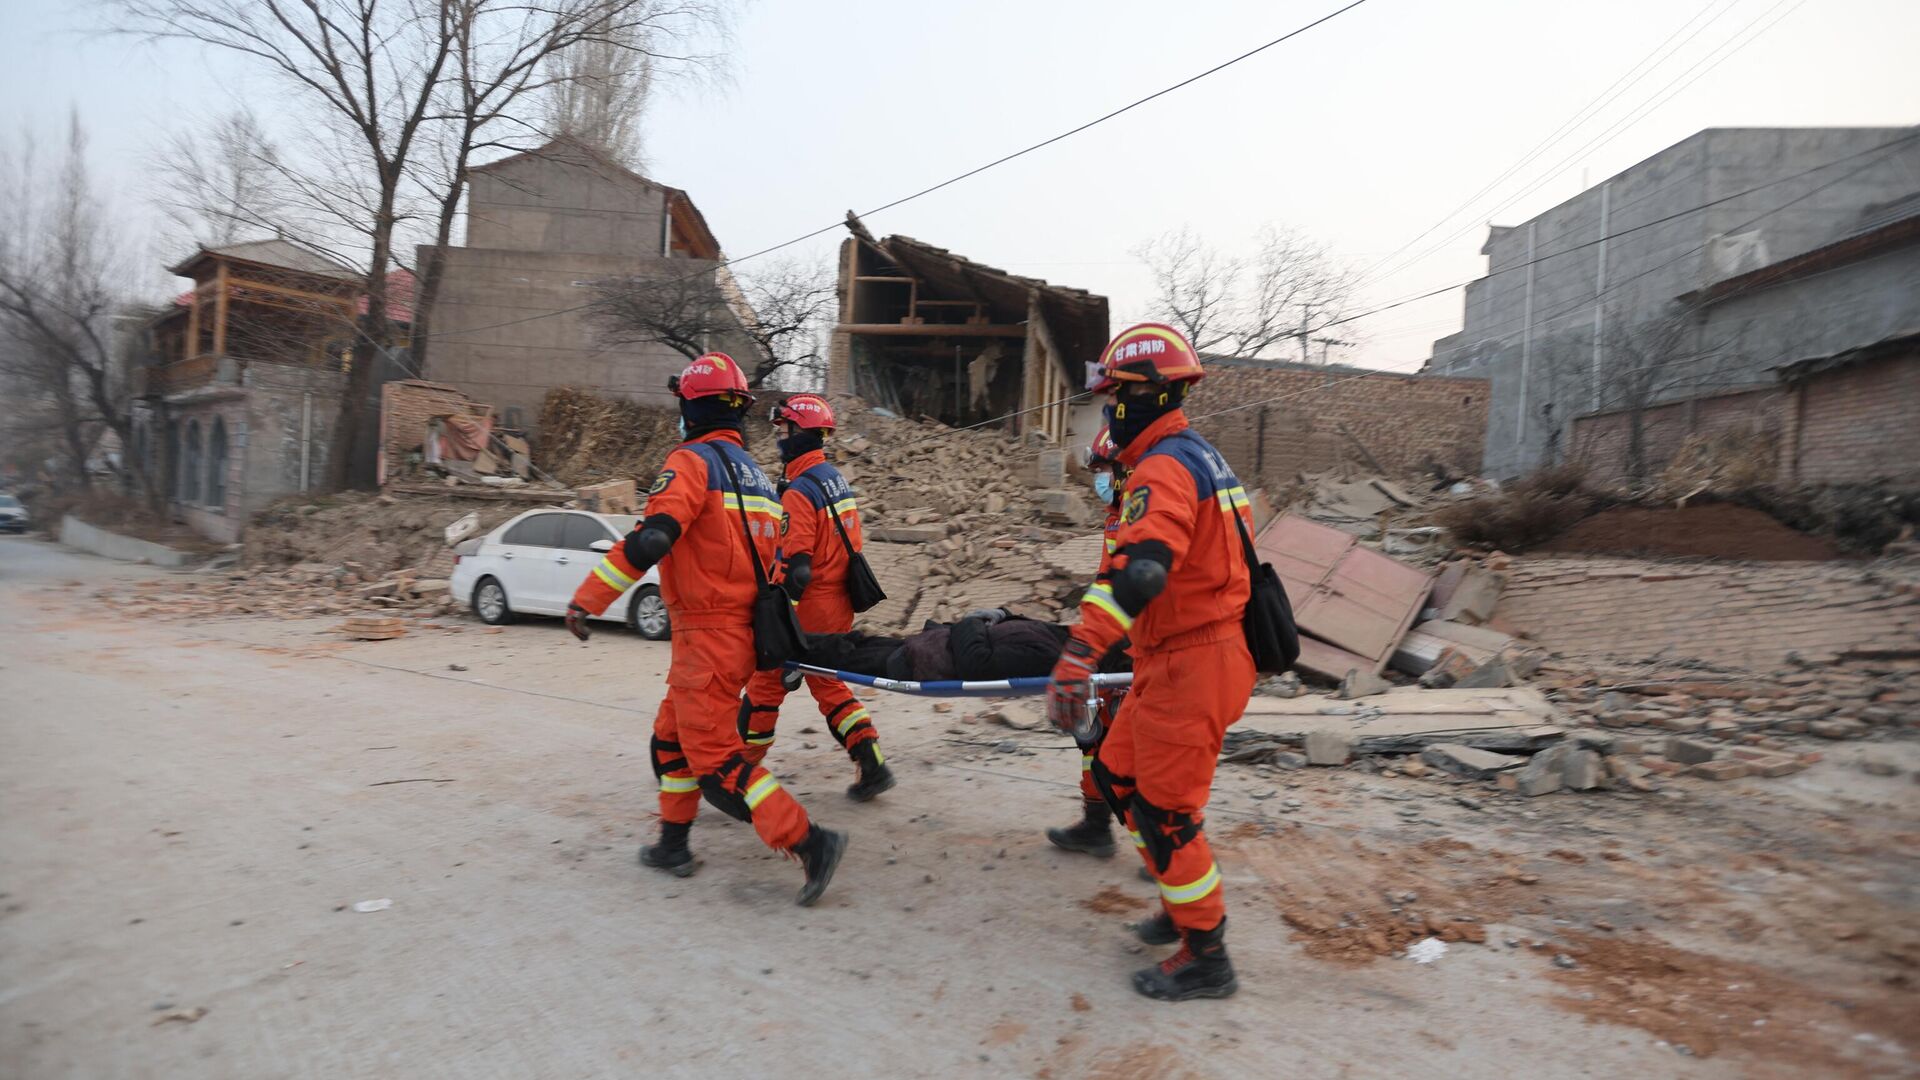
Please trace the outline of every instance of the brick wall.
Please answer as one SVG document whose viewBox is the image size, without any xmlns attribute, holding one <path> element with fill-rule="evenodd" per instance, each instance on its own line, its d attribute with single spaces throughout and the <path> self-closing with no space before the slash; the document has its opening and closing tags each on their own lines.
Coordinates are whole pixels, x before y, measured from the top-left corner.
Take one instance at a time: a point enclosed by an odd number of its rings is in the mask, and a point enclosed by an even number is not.
<svg viewBox="0 0 1920 1080">
<path fill-rule="evenodd" d="M 1784 434 L 1790 398 L 1781 391 L 1772 388 L 1696 399 L 1648 408 L 1642 414 L 1644 476 L 1657 476 L 1670 462 L 1690 436 L 1715 434 L 1738 427 L 1754 427 L 1778 446 Z M 1557 455 L 1556 460 L 1575 460 L 1588 464 L 1596 481 L 1621 482 L 1629 477 L 1628 458 L 1632 413 L 1625 410 L 1576 418 L 1570 443 Z"/>
<path fill-rule="evenodd" d="M 1325 470 L 1347 462 L 1369 469 L 1368 455 L 1390 476 L 1423 472 L 1432 461 L 1469 473 L 1479 469 L 1485 440 L 1489 387 L 1483 379 L 1410 375 L 1303 366 L 1244 367 L 1215 365 L 1189 398 L 1188 414 L 1196 416 L 1258 401 L 1262 404 L 1198 420 L 1195 426 L 1218 446 L 1245 482 L 1287 483 L 1297 472 Z"/>
<path fill-rule="evenodd" d="M 1757 429 L 1776 447 L 1776 473 L 1782 481 L 1816 484 L 1886 481 L 1907 486 L 1920 485 L 1920 388 L 1920 349 L 1886 358 L 1847 365 L 1808 377 L 1792 386 L 1707 397 L 1646 409 L 1642 416 L 1646 477 L 1658 475 L 1690 435 L 1709 435 L 1744 425 Z M 1590 464 L 1598 480 L 1615 481 L 1627 478 L 1627 446 L 1632 413 L 1621 411 L 1577 418 L 1567 455 Z"/>
<path fill-rule="evenodd" d="M 1902 355 L 1848 366 L 1812 377 L 1798 385 L 1796 437 L 1789 449 L 1796 479 L 1809 483 L 1857 482 L 1885 480 L 1904 485 L 1920 485 L 1920 348 Z"/>
<path fill-rule="evenodd" d="M 492 410 L 490 405 L 473 401 L 454 387 L 418 380 L 397 380 L 383 385 L 382 395 L 379 479 L 381 483 L 403 467 L 409 453 L 424 442 L 428 423 L 433 417 L 464 413 L 477 416 L 487 416 Z"/>
</svg>

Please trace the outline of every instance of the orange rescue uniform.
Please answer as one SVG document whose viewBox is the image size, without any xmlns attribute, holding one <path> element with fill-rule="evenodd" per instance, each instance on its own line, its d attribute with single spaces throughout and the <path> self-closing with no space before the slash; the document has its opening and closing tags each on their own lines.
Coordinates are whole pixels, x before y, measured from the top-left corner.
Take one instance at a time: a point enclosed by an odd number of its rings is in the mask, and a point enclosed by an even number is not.
<svg viewBox="0 0 1920 1080">
<path fill-rule="evenodd" d="M 1099 584 L 1108 582 L 1112 561 L 1117 549 L 1121 523 L 1120 507 L 1109 505 L 1103 532 L 1103 548 L 1094 581 Z M 1103 796 L 1094 780 L 1092 769 L 1097 745 L 1082 747 L 1080 789 L 1084 800 L 1093 803 L 1103 802 Z M 1104 710 L 1103 719 L 1109 726 L 1117 702 L 1123 700 L 1124 694 L 1103 692 L 1102 701 Z"/>
<path fill-rule="evenodd" d="M 1211 930 L 1225 917 L 1221 878 L 1203 830 L 1204 812 L 1225 730 L 1243 713 L 1257 676 L 1243 636 L 1242 618 L 1249 591 L 1248 569 L 1231 514 L 1250 516 L 1246 494 L 1217 450 L 1189 429 L 1183 411 L 1160 417 L 1124 448 L 1119 459 L 1130 471 L 1123 498 L 1118 544 L 1109 569 L 1118 576 L 1138 550 L 1154 550 L 1170 563 L 1164 588 L 1132 616 L 1117 602 L 1111 581 L 1097 581 L 1084 597 L 1076 636 L 1098 657 L 1123 636 L 1131 636 L 1135 679 L 1099 746 L 1092 779 L 1123 820 L 1160 888 L 1166 911 L 1181 930 Z"/>
<path fill-rule="evenodd" d="M 795 610 L 803 630 L 811 635 L 851 632 L 855 614 L 847 593 L 848 553 L 833 519 L 836 512 L 855 551 L 864 546 L 859 513 L 851 486 L 820 450 L 812 450 L 787 463 L 782 503 L 786 516 L 779 548 L 778 579 L 784 581 L 795 559 L 809 558 L 812 574 Z M 862 743 L 878 738 L 867 709 L 841 680 L 808 674 L 804 679 L 832 735 L 850 754 Z M 748 682 L 742 729 L 751 760 L 759 762 L 773 743 L 779 709 L 787 694 L 779 670 L 756 672 Z"/>
<path fill-rule="evenodd" d="M 748 752 L 735 723 L 739 694 L 756 668 L 751 612 L 758 587 L 750 556 L 773 565 L 782 513 L 772 484 L 744 449 L 739 433 L 723 429 L 684 443 L 671 452 L 649 493 L 646 517 L 634 533 L 669 518 L 678 537 L 659 565 L 662 592 L 673 626 L 667 689 L 656 716 L 652 746 L 652 764 L 660 785 L 660 813 L 664 822 L 689 825 L 696 818 L 703 789 L 714 804 L 750 821 L 765 844 L 784 851 L 806 838 L 810 824 L 803 808 Z M 614 547 L 580 586 L 572 601 L 594 616 L 600 614 L 642 576 L 621 546 Z M 731 466 L 731 484 L 722 468 Z"/>
</svg>

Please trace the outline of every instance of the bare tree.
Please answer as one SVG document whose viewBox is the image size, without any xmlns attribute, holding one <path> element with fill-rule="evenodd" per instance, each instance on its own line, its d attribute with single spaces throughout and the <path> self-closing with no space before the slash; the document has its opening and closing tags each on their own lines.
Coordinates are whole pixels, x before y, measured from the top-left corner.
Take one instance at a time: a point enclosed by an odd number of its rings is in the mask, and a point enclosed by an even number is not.
<svg viewBox="0 0 1920 1080">
<path fill-rule="evenodd" d="M 134 455 L 130 403 L 115 320 L 128 317 L 126 279 L 114 255 L 124 248 L 110 232 L 107 215 L 93 191 L 86 163 L 86 136 L 77 116 L 70 118 L 64 157 L 51 176 L 41 174 L 29 143 L 6 162 L 6 217 L 0 227 L 0 375 L 20 401 L 10 423 L 56 437 L 77 485 L 91 486 L 86 459 L 100 432 L 112 430 L 120 439 L 125 459 L 143 488 L 149 487 Z"/>
<path fill-rule="evenodd" d="M 1701 356 L 1687 347 L 1695 325 L 1687 309 L 1676 303 L 1657 315 L 1635 324 L 1620 324 L 1602 336 L 1602 407 L 1627 413 L 1628 431 L 1626 466 L 1628 478 L 1638 484 L 1648 473 L 1646 454 L 1646 415 L 1649 409 L 1681 387 L 1690 364 Z"/>
<path fill-rule="evenodd" d="M 612 35 L 582 41 L 549 57 L 545 66 L 554 84 L 544 97 L 544 127 L 555 134 L 570 136 L 598 149 L 613 160 L 635 171 L 645 171 L 641 124 L 653 89 L 657 61 L 645 45 L 649 36 L 639 27 Z"/>
<path fill-rule="evenodd" d="M 1181 330 L 1201 353 L 1219 353 L 1248 358 L 1267 357 L 1285 343 L 1296 343 L 1302 360 L 1311 362 L 1313 345 L 1344 346 L 1352 343 L 1322 336 L 1322 330 L 1346 311 L 1354 288 L 1354 275 L 1332 259 L 1325 245 L 1297 231 L 1269 224 L 1256 232 L 1256 251 L 1246 258 L 1223 254 L 1185 226 L 1136 246 L 1133 253 L 1147 264 L 1155 282 L 1154 315 Z"/>
<path fill-rule="evenodd" d="M 284 235 L 294 230 L 295 209 L 283 175 L 287 167 L 254 113 L 243 108 L 196 129 L 178 130 L 167 137 L 154 157 L 154 200 L 189 241 L 211 247 L 266 235 Z"/>
<path fill-rule="evenodd" d="M 824 373 L 824 355 L 821 344 L 837 301 L 833 276 L 826 264 L 778 259 L 736 279 L 724 264 L 705 272 L 682 260 L 663 264 L 657 272 L 605 281 L 597 287 L 592 316 L 608 341 L 626 344 L 653 343 L 667 346 L 691 359 L 716 348 L 751 349 L 751 357 L 735 357 L 753 365 L 749 383 L 756 388 L 772 384 L 788 389 L 812 388 Z"/>
<path fill-rule="evenodd" d="M 395 341 L 388 313 L 387 278 L 402 210 L 401 193 L 424 127 L 432 119 L 454 45 L 452 5 L 430 0 L 270 0 L 111 0 L 124 31 L 151 39 L 192 41 L 250 58 L 315 115 L 343 156 L 331 160 L 327 173 L 305 176 L 302 192 L 358 228 L 366 240 L 366 303 L 329 448 L 326 484 L 335 490 L 349 485 L 352 448 L 361 435 L 369 405 L 376 358 Z"/>
</svg>

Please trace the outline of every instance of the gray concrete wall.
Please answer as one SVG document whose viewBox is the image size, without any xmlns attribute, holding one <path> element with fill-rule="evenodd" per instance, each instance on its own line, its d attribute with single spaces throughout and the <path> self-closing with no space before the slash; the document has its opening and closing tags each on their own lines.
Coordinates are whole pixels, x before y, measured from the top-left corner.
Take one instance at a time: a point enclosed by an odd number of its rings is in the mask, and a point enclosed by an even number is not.
<svg viewBox="0 0 1920 1080">
<path fill-rule="evenodd" d="M 702 264 L 684 259 L 643 261 L 621 256 L 454 248 L 448 252 L 445 274 L 433 321 L 435 337 L 429 359 L 431 379 L 454 386 L 476 400 L 494 404 L 498 415 L 516 409 L 519 426 L 533 427 L 547 390 L 570 385 L 665 407 L 672 404 L 664 383 L 684 367 L 688 359 L 665 345 L 611 345 L 584 311 L 571 310 L 591 301 L 593 281 L 656 269 L 678 274 L 694 271 Z M 718 340 L 709 346 L 747 359 L 753 354 L 742 340 Z"/>
<path fill-rule="evenodd" d="M 1704 308 L 1698 333 L 1702 363 L 1696 366 L 1698 385 L 1722 386 L 1755 381 L 1774 382 L 1773 368 L 1802 359 L 1827 356 L 1920 328 L 1920 244 L 1890 250 L 1796 280 L 1735 296 Z"/>
<path fill-rule="evenodd" d="M 186 566 L 195 561 L 195 556 L 158 544 L 110 532 L 91 525 L 71 515 L 63 517 L 60 527 L 60 542 L 68 547 L 117 560 L 170 567 Z"/>
<path fill-rule="evenodd" d="M 572 252 L 641 259 L 666 255 L 665 188 L 584 156 L 561 153 L 557 156 L 518 158 L 473 175 L 469 192 L 466 247 L 521 252 Z"/>
<path fill-rule="evenodd" d="M 1495 228 L 1488 239 L 1489 274 L 1466 287 L 1463 331 L 1436 342 L 1430 372 L 1488 377 L 1494 387 L 1484 467 L 1493 476 L 1513 475 L 1542 464 L 1557 452 L 1572 416 L 1617 405 L 1617 377 L 1610 371 L 1624 351 L 1608 345 L 1622 329 L 1656 318 L 1681 294 L 1758 267 L 1758 262 L 1726 263 L 1716 259 L 1718 234 L 1751 233 L 1766 261 L 1779 261 L 1848 235 L 1866 206 L 1910 194 L 1920 176 L 1920 140 L 1883 154 L 1861 153 L 1913 133 L 1900 127 L 1846 129 L 1712 129 L 1698 133 L 1521 225 Z M 1734 384 L 1763 376 L 1733 362 L 1712 369 Z M 1697 393 L 1701 380 L 1692 377 L 1663 392 L 1662 400 Z M 1689 209 L 1770 183 L 1763 189 L 1692 214 Z M 1797 173 L 1853 155 L 1851 160 L 1790 180 Z"/>
</svg>

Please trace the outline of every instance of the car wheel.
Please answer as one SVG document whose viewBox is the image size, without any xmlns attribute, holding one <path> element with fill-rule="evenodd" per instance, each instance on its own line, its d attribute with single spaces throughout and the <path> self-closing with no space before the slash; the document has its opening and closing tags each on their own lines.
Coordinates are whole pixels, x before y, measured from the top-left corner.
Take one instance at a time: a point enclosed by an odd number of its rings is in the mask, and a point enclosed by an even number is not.
<svg viewBox="0 0 1920 1080">
<path fill-rule="evenodd" d="M 481 621 L 489 625 L 502 625 L 513 621 L 514 616 L 504 586 L 494 578 L 489 576 L 481 579 L 476 585 L 472 602 L 472 611 Z"/>
<path fill-rule="evenodd" d="M 641 585 L 635 592 L 628 606 L 627 622 L 630 629 L 647 640 L 661 641 L 670 639 L 670 621 L 667 609 L 657 587 L 650 585 Z"/>
</svg>

